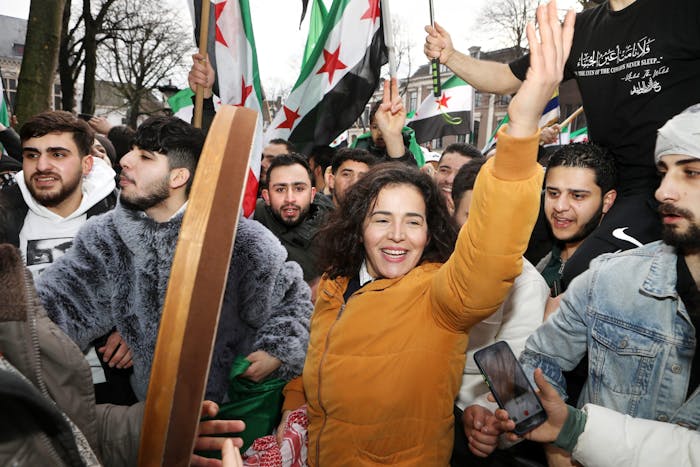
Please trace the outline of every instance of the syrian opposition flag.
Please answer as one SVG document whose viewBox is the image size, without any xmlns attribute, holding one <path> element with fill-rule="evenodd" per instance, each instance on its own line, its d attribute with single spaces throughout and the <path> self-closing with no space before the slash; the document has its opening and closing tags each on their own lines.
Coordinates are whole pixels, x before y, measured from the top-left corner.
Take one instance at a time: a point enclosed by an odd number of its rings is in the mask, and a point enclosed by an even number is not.
<svg viewBox="0 0 700 467">
<path fill-rule="evenodd" d="M 588 142 L 588 131 L 586 126 L 572 132 L 568 126 L 561 130 L 560 137 L 560 144 L 581 143 Z"/>
<path fill-rule="evenodd" d="M 431 94 L 423 101 L 413 117 L 406 125 L 414 129 L 416 138 L 420 144 L 447 135 L 468 134 L 471 130 L 471 117 L 473 89 L 465 82 L 456 76 L 452 76 L 442 86 L 442 93 L 440 97 L 435 97 Z"/>
<path fill-rule="evenodd" d="M 558 122 L 560 116 L 559 95 L 558 88 L 550 99 L 544 109 L 538 123 L 540 129 Z M 496 143 L 498 130 L 509 121 L 509 116 L 506 114 L 504 118 L 499 123 L 489 139 L 483 148 L 481 152 L 485 154 Z M 561 143 L 565 145 L 569 143 Z"/>
<path fill-rule="evenodd" d="M 194 93 L 190 88 L 186 88 L 168 98 L 168 103 L 174 116 L 179 118 L 189 123 L 192 121 L 193 111 L 194 107 L 192 99 Z"/>
<path fill-rule="evenodd" d="M 257 128 L 251 153 L 250 167 L 243 204 L 244 213 L 247 217 L 253 213 L 257 195 L 263 139 L 262 126 L 262 90 L 259 77 L 257 57 L 248 0 L 216 0 L 211 2 L 208 48 L 208 57 L 216 72 L 214 91 L 222 104 L 229 104 L 250 108 L 258 112 Z M 199 18 L 201 14 L 201 0 L 194 0 L 195 23 L 195 37 L 199 37 Z"/>
<path fill-rule="evenodd" d="M 540 129 L 551 125 L 558 122 L 560 117 L 559 93 L 557 89 L 552 97 L 548 102 L 545 107 L 538 123 Z"/>
<path fill-rule="evenodd" d="M 301 153 L 307 153 L 315 145 L 327 145 L 354 123 L 364 110 L 366 104 L 378 85 L 381 66 L 388 60 L 384 43 L 379 0 L 335 0 L 328 12 L 325 24 L 312 53 L 305 62 L 299 77 L 283 107 L 277 114 L 267 130 L 265 140 L 280 138 L 291 141 Z"/>
</svg>

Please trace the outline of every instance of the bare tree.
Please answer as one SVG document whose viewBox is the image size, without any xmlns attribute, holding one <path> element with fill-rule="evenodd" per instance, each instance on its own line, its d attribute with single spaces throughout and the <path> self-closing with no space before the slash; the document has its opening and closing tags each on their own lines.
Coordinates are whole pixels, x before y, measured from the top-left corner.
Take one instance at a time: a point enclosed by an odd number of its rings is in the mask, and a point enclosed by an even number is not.
<svg viewBox="0 0 700 467">
<path fill-rule="evenodd" d="M 64 110 L 72 111 L 75 105 L 75 90 L 79 75 L 83 74 L 83 89 L 81 105 L 82 112 L 90 114 L 94 113 L 97 63 L 97 51 L 101 43 L 112 35 L 113 29 L 121 22 L 113 15 L 109 23 L 106 22 L 106 17 L 116 0 L 82 0 L 80 7 L 73 8 L 72 0 L 66 0 L 63 16 L 63 23 L 58 68 L 61 80 L 62 106 Z"/>
<path fill-rule="evenodd" d="M 56 68 L 62 23 L 62 14 L 65 0 L 31 0 L 23 60 L 19 75 L 17 97 L 15 111 L 20 125 L 33 115 L 50 108 L 54 73 Z"/>
<path fill-rule="evenodd" d="M 186 32 L 173 11 L 164 7 L 158 0 L 122 0 L 114 5 L 106 20 L 115 26 L 111 28 L 111 35 L 103 43 L 103 51 L 98 58 L 101 69 L 106 75 L 111 76 L 117 93 L 127 101 L 127 116 L 128 124 L 135 128 L 144 101 L 158 85 L 173 74 L 184 70 L 183 59 L 185 53 L 189 50 L 191 31 Z"/>
<path fill-rule="evenodd" d="M 522 55 L 527 49 L 526 26 L 528 22 L 533 21 L 536 8 L 541 3 L 540 0 L 494 0 L 487 3 L 480 14 L 479 21 L 483 28 L 498 37 L 503 39 L 507 47 L 513 47 L 517 50 L 518 55 Z"/>
<path fill-rule="evenodd" d="M 397 69 L 400 69 L 405 64 L 404 70 L 405 68 L 406 77 L 402 84 L 399 92 L 402 97 L 405 94 L 408 88 L 412 71 L 412 58 L 411 58 L 413 47 L 412 36 L 408 31 L 405 23 L 396 18 L 392 18 L 392 27 L 394 38 L 394 42 L 396 57 Z"/>
</svg>

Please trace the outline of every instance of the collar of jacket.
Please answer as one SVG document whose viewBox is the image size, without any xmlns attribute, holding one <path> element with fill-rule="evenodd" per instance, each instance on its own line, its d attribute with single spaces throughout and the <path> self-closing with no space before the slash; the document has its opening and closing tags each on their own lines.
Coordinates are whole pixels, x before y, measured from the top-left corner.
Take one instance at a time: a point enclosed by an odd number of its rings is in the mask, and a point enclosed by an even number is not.
<svg viewBox="0 0 700 467">
<path fill-rule="evenodd" d="M 158 222 L 148 216 L 144 211 L 127 209 L 119 202 L 113 211 L 115 229 L 126 246 L 134 256 L 134 262 L 149 261 L 155 256 L 167 261 L 167 265 L 172 262 L 173 252 L 179 233 L 183 218 L 184 212 L 178 213 L 166 222 Z"/>
<path fill-rule="evenodd" d="M 676 267 L 677 257 L 678 253 L 674 247 L 660 241 L 652 244 L 650 253 L 653 255 L 650 267 L 647 275 L 641 286 L 641 290 L 651 295 L 660 298 L 677 297 L 676 285 L 677 281 Z"/>
<path fill-rule="evenodd" d="M 270 207 L 263 202 L 261 204 L 262 209 L 256 209 L 255 218 L 262 221 L 263 224 L 278 237 L 290 243 L 297 244 L 302 247 L 308 247 L 317 233 L 324 220 L 327 213 L 334 207 L 331 201 L 324 195 L 319 193 L 315 197 L 310 207 L 309 213 L 306 219 L 301 223 L 293 227 L 289 227 L 278 221 Z"/>
<path fill-rule="evenodd" d="M 406 274 L 400 277 L 389 279 L 384 278 L 376 279 L 363 286 L 352 296 L 369 292 L 382 291 L 392 287 L 398 284 L 405 279 L 413 275 L 433 271 L 443 265 L 439 263 L 424 262 L 414 268 Z M 348 277 L 339 277 L 335 279 L 330 279 L 325 275 L 321 289 L 326 297 L 331 300 L 337 300 L 343 304 L 343 296 L 350 280 Z"/>
</svg>

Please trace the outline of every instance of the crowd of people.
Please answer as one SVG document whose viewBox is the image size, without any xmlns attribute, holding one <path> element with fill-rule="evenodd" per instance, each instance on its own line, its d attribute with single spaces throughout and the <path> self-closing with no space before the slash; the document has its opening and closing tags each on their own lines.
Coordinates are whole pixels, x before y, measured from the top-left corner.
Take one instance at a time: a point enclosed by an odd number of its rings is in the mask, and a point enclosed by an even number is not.
<svg viewBox="0 0 700 467">
<path fill-rule="evenodd" d="M 510 64 L 485 63 L 456 51 L 449 33 L 437 24 L 426 27 L 425 53 L 482 91 L 515 93 L 508 107 L 509 123 L 499 130 L 496 149 L 486 156 L 469 144 L 449 144 L 433 167 L 419 168 L 402 131 L 407 117 L 394 79 L 385 81 L 383 99 L 371 108 L 370 135 L 354 147 L 338 149 L 322 146 L 300 155 L 289 140 L 270 140 L 262 150 L 259 197 L 252 218 L 239 220 L 221 309 L 192 465 L 247 465 L 253 458 L 283 466 L 430 465 L 441 466 L 700 465 L 700 358 L 695 358 L 700 322 L 700 85 L 700 5 L 694 0 L 678 0 L 671 9 L 659 0 L 608 0 L 597 7 L 559 19 L 555 1 L 537 8 L 537 28 L 528 25 L 529 55 Z M 0 403 L 6 415 L 0 423 L 0 462 L 9 465 L 135 465 L 159 326 L 175 248 L 209 124 L 214 117 L 211 89 L 215 74 L 205 57 L 195 53 L 189 76 L 190 87 L 205 89 L 204 130 L 171 116 L 150 117 L 136 129 L 112 127 L 101 116 L 85 121 L 66 111 L 46 111 L 31 118 L 18 130 L 0 128 L 0 257 Z M 548 420 L 523 436 L 514 435 L 515 421 L 494 400 L 475 363 L 474 353 L 500 340 L 509 344 L 538 394 Z M 283 402 L 272 410 L 277 427 L 265 441 L 238 438 L 245 421 L 217 419 L 217 412 L 232 400 L 229 372 L 238 356 L 250 363 L 241 377 L 255 384 L 281 379 Z M 542 157 L 539 117 L 560 82 L 571 77 L 579 82 L 592 143 L 564 145 Z M 223 460 L 211 459 L 204 451 L 223 451 Z M 237 451 L 245 442 L 247 457 Z"/>
</svg>

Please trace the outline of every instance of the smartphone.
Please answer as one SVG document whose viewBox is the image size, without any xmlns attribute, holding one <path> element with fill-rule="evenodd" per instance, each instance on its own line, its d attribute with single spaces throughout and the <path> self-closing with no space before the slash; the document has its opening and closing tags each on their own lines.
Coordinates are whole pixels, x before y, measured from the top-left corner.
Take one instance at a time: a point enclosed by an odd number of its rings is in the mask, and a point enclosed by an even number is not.
<svg viewBox="0 0 700 467">
<path fill-rule="evenodd" d="M 547 417 L 540 401 L 509 345 L 504 341 L 499 341 L 478 351 L 474 355 L 474 359 L 496 401 L 501 408 L 507 410 L 510 417 L 516 424 L 514 432 L 519 435 L 523 435 L 545 422 Z"/>
<path fill-rule="evenodd" d="M 78 117 L 83 120 L 88 121 L 93 117 L 93 115 L 81 113 L 80 114 L 79 112 Z"/>
</svg>

